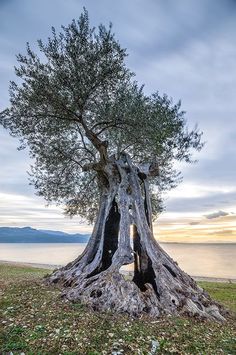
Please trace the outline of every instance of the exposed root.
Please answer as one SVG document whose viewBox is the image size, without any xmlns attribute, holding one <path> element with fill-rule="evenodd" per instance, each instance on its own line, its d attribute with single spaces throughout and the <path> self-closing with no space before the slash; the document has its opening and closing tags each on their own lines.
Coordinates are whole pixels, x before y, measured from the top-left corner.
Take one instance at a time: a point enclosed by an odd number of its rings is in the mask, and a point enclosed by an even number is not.
<svg viewBox="0 0 236 355">
<path fill-rule="evenodd" d="M 95 310 L 104 311 L 106 310 L 119 313 L 127 313 L 135 317 L 139 316 L 144 313 L 154 316 L 160 316 L 160 305 L 151 285 L 147 285 L 146 291 L 142 293 L 134 282 L 126 280 L 123 275 L 118 272 L 104 272 L 99 275 L 83 281 L 82 283 L 71 289 L 66 292 L 66 296 L 69 300 L 76 301 L 80 301 Z"/>
<path fill-rule="evenodd" d="M 158 317 L 165 314 L 180 315 L 185 315 L 202 319 L 221 321 L 225 320 L 224 315 L 225 313 L 222 307 L 213 301 L 205 291 L 198 287 L 193 279 L 194 288 L 190 286 L 181 287 L 178 283 L 171 283 L 172 287 L 162 287 L 159 284 L 158 293 L 150 283 L 145 283 L 141 289 L 133 280 L 129 280 L 117 271 L 111 268 L 96 275 L 88 278 L 81 276 L 78 278 L 71 276 L 70 279 L 74 281 L 69 285 L 64 278 L 64 289 L 63 296 L 72 301 L 80 302 L 97 311 L 111 311 L 117 313 L 126 313 L 134 317 L 139 317 L 144 314 L 154 317 Z M 59 281 L 63 280 L 62 273 Z"/>
</svg>

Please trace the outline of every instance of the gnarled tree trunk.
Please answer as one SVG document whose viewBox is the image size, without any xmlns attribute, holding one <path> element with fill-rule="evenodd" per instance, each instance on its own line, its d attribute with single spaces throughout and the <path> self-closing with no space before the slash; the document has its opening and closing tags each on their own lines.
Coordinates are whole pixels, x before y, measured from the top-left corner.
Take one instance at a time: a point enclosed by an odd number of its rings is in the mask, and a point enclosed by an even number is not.
<svg viewBox="0 0 236 355">
<path fill-rule="evenodd" d="M 207 295 L 196 283 L 191 277 L 181 270 L 177 264 L 159 245 L 153 236 L 151 216 L 151 204 L 148 189 L 148 174 L 133 165 L 129 157 L 124 154 L 120 159 L 107 164 L 104 169 L 107 182 L 103 187 L 97 219 L 90 239 L 83 253 L 75 260 L 64 267 L 54 272 L 48 279 L 52 284 L 58 282 L 64 285 L 64 295 L 71 300 L 78 300 L 97 310 L 110 310 L 116 312 L 125 312 L 134 316 L 138 316 L 144 313 L 156 316 L 163 314 L 185 314 L 198 316 L 211 319 L 224 320 L 224 310 Z M 127 280 L 120 270 L 123 265 L 127 265 L 134 262 L 134 275 L 132 280 Z M 131 244 L 130 229 L 131 224 L 133 228 L 133 241 Z"/>
</svg>

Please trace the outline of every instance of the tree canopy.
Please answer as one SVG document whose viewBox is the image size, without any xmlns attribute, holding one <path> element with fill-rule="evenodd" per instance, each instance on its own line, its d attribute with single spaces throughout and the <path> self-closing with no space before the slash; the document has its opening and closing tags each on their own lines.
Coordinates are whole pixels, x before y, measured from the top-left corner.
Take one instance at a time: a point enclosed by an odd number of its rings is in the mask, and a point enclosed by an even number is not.
<svg viewBox="0 0 236 355">
<path fill-rule="evenodd" d="M 90 27 L 88 14 L 85 9 L 78 21 L 74 20 L 68 27 L 63 27 L 59 34 L 53 27 L 51 37 L 45 42 L 38 40 L 38 53 L 34 52 L 28 43 L 26 54 L 16 56 L 19 64 L 15 69 L 16 74 L 19 79 L 17 83 L 12 81 L 10 85 L 10 107 L 0 113 L 0 123 L 9 130 L 11 135 L 20 138 L 20 148 L 29 147 L 30 154 L 34 161 L 31 174 L 31 180 L 40 195 L 44 196 L 46 200 L 64 204 L 66 213 L 71 215 L 78 214 L 92 221 L 97 209 L 100 187 L 99 172 L 104 164 L 112 157 L 118 158 L 124 152 L 129 154 L 134 164 L 140 165 L 147 164 L 153 167 L 153 173 L 150 178 L 154 215 L 160 210 L 161 192 L 176 185 L 179 175 L 173 167 L 174 161 L 191 161 L 192 150 L 202 149 L 201 134 L 197 128 L 188 131 L 184 113 L 179 102 L 175 104 L 167 95 L 160 95 L 157 91 L 151 95 L 145 94 L 144 88 L 135 81 L 133 73 L 127 68 L 125 60 L 127 55 L 126 50 L 122 48 L 112 32 L 112 26 L 107 27 L 100 25 L 97 29 Z"/>
</svg>

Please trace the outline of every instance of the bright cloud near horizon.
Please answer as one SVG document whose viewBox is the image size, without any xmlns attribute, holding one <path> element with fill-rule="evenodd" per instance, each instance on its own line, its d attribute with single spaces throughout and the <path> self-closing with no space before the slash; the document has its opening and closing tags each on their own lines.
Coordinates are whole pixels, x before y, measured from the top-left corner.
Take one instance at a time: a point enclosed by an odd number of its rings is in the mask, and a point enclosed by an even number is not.
<svg viewBox="0 0 236 355">
<path fill-rule="evenodd" d="M 161 93 L 166 93 L 176 101 L 181 99 L 189 126 L 193 127 L 196 123 L 204 133 L 205 148 L 194 157 L 199 160 L 196 164 L 179 164 L 183 177 L 183 182 L 166 196 L 166 210 L 155 224 L 154 229 L 157 239 L 162 241 L 207 242 L 236 242 L 236 106 L 235 102 L 236 86 L 236 2 L 232 0 L 172 0 L 146 1 L 136 0 L 113 2 L 106 0 L 94 1 L 64 0 L 0 0 L 0 111 L 7 107 L 9 81 L 15 79 L 13 67 L 16 63 L 15 55 L 20 52 L 24 54 L 26 41 L 34 45 L 39 38 L 46 39 L 50 34 L 51 25 L 59 29 L 61 25 L 67 25 L 74 18 L 78 18 L 84 6 L 88 10 L 92 26 L 113 23 L 113 29 L 122 46 L 129 52 L 128 65 L 136 74 L 136 78 L 140 84 L 145 84 L 145 90 L 149 93 L 157 90 Z M 44 200 L 36 196 L 32 186 L 28 185 L 27 171 L 32 163 L 26 151 L 17 151 L 18 142 L 7 133 L 4 129 L 0 127 L 0 226 L 30 226 L 43 229 L 61 230 L 69 232 L 89 232 L 92 228 L 81 221 L 79 217 L 70 220 L 63 215 L 62 208 L 55 206 L 46 207 Z"/>
</svg>

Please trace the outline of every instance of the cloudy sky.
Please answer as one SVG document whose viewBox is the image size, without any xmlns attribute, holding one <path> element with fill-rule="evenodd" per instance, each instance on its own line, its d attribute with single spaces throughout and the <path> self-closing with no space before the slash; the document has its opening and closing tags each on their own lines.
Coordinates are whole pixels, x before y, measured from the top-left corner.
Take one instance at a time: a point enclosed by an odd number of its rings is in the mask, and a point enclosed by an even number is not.
<svg viewBox="0 0 236 355">
<path fill-rule="evenodd" d="M 84 5 L 89 12 L 92 25 L 113 23 L 113 28 L 122 46 L 127 48 L 129 55 L 127 60 L 130 68 L 136 72 L 138 81 L 145 84 L 146 93 L 158 90 L 162 93 L 166 93 L 175 100 L 181 99 L 190 127 L 197 123 L 204 134 L 205 148 L 195 156 L 200 161 L 194 165 L 180 165 L 184 179 L 180 186 L 166 196 L 166 211 L 155 225 L 155 233 L 159 240 L 174 241 L 222 241 L 236 241 L 236 95 L 236 0 L 230 0 L 128 0 L 122 0 L 114 2 L 107 0 L 92 1 L 68 0 L 0 0 L 0 111 L 8 106 L 8 92 L 9 80 L 14 79 L 15 54 L 23 52 L 27 41 L 33 44 L 40 38 L 45 39 L 50 33 L 50 26 L 59 28 L 61 24 L 67 25 L 73 18 L 78 18 Z M 27 171 L 31 163 L 28 157 L 27 151 L 17 151 L 18 142 L 0 127 L 0 226 L 24 226 L 29 225 L 37 228 L 58 229 L 70 232 L 86 232 L 92 228 L 85 225 L 77 218 L 71 220 L 63 216 L 60 208 L 54 206 L 46 207 L 44 201 L 34 195 L 33 188 L 28 185 Z"/>
</svg>

